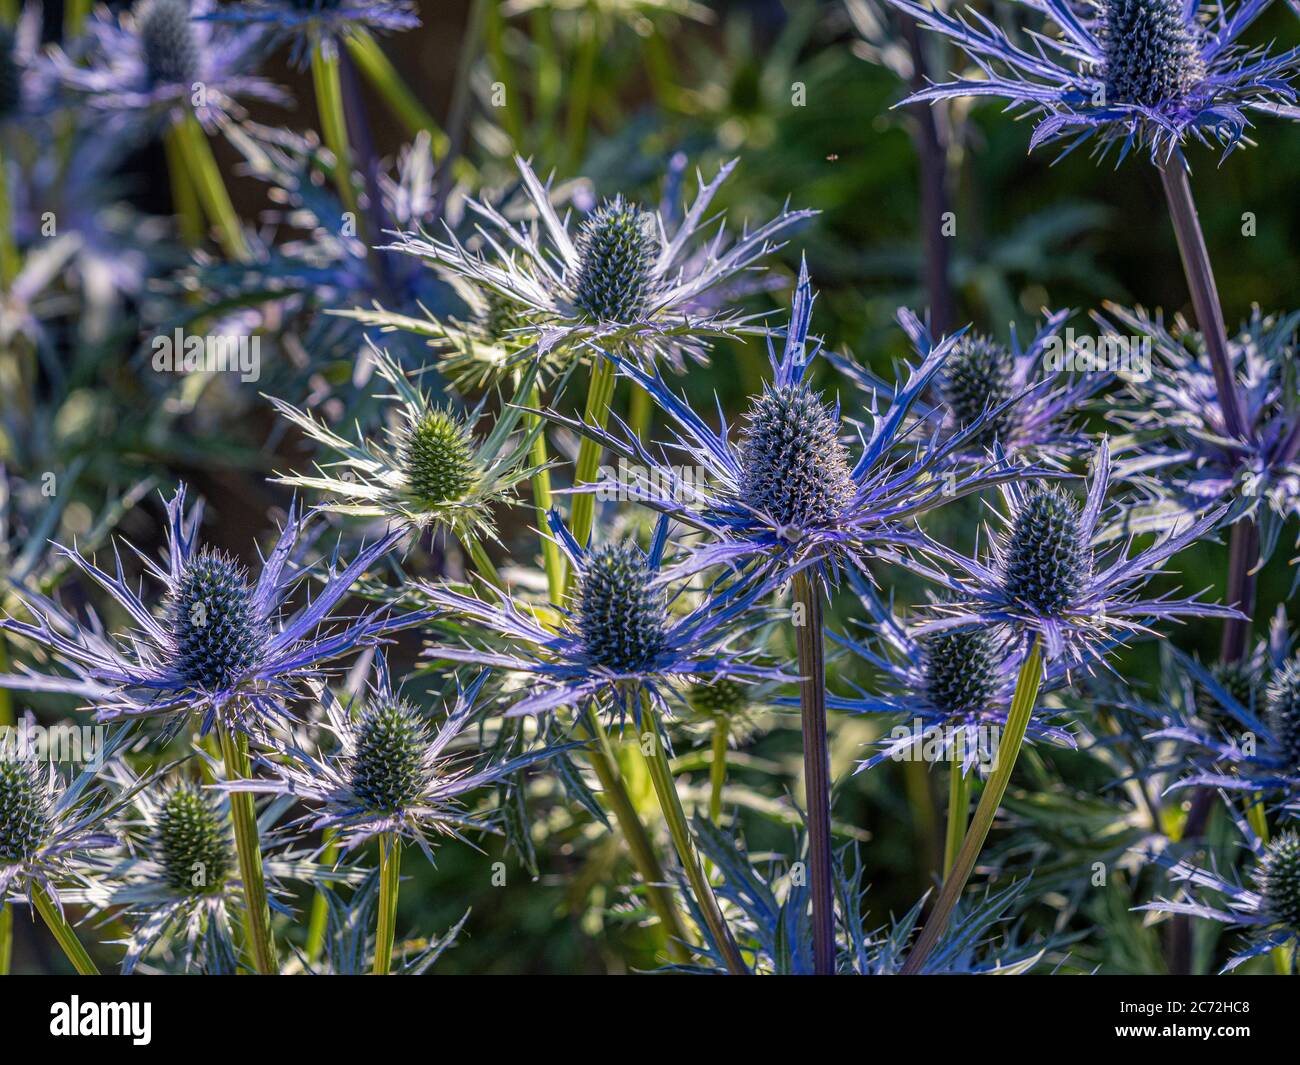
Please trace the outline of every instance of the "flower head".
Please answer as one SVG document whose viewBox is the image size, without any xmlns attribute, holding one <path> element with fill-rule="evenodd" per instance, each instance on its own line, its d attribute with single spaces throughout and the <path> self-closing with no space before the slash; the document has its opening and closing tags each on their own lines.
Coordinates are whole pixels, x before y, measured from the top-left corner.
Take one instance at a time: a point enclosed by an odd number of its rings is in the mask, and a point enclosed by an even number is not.
<svg viewBox="0 0 1300 1065">
<path fill-rule="evenodd" d="M 386 352 L 374 351 L 380 377 L 394 389 L 392 415 L 382 442 L 360 436 L 355 443 L 336 433 L 313 416 L 273 397 L 275 408 L 312 439 L 335 452 L 338 458 L 319 469 L 318 476 L 280 476 L 282 483 L 319 489 L 333 496 L 321 509 L 358 516 L 386 517 L 420 528 L 430 525 L 448 530 L 463 540 L 496 535 L 491 505 L 514 500 L 514 488 L 537 471 L 527 458 L 541 426 L 515 434 L 522 412 L 519 404 L 531 392 L 538 368 L 534 363 L 520 379 L 513 401 L 504 409 L 487 435 L 477 439 L 472 432 L 484 405 L 463 416 L 451 407 L 435 406 Z"/>
<path fill-rule="evenodd" d="M 311 808 L 301 821 L 311 829 L 336 829 L 340 843 L 350 851 L 379 834 L 394 834 L 417 844 L 432 862 L 432 844 L 439 836 L 463 839 L 465 831 L 492 829 L 489 814 L 466 808 L 468 795 L 555 755 L 565 747 L 541 747 L 507 759 L 494 759 L 467 742 L 465 731 L 481 714 L 480 692 L 489 674 L 485 672 L 458 697 L 440 722 L 393 690 L 383 654 L 377 656 L 376 677 L 357 705 L 342 704 L 326 689 L 321 696 L 326 718 L 318 724 L 325 735 L 335 741 L 332 750 L 293 736 L 273 742 L 273 757 L 257 759 L 269 774 L 266 778 L 227 782 L 223 788 L 293 797 Z"/>
<path fill-rule="evenodd" d="M 252 73 L 263 51 L 263 30 L 238 30 L 204 21 L 215 8 L 214 0 L 137 0 L 129 12 L 114 17 L 105 10 L 94 13 L 86 22 L 86 46 L 74 54 L 53 52 L 54 69 L 64 86 L 84 99 L 87 106 L 128 121 L 151 125 L 192 112 L 209 131 L 218 127 L 227 116 L 241 113 L 236 100 L 242 97 L 277 103 L 288 102 L 281 90 Z"/>
<path fill-rule="evenodd" d="M 979 69 L 980 76 L 960 77 L 916 91 L 907 102 L 983 96 L 1000 96 L 1039 120 L 1029 146 L 1065 140 L 1067 151 L 1096 136 L 1103 154 L 1117 143 L 1121 160 L 1135 147 L 1146 147 L 1154 160 L 1163 161 L 1191 139 L 1206 143 L 1214 139 L 1230 151 L 1245 142 L 1252 112 L 1273 112 L 1295 117 L 1295 92 L 1290 83 L 1300 66 L 1300 48 L 1277 53 L 1236 43 L 1243 33 L 1269 5 L 1269 0 L 1246 0 L 1232 8 L 1223 0 L 1205 6 L 1178 0 L 1100 0 L 1083 11 L 1065 0 L 1020 0 L 1052 23 L 1056 33 L 1030 32 L 1031 45 L 1022 47 L 989 18 L 969 8 L 966 17 L 906 0 L 890 1 L 923 25 L 951 39 Z"/>
<path fill-rule="evenodd" d="M 701 339 L 762 330 L 750 316 L 730 307 L 710 307 L 707 294 L 744 274 L 779 247 L 772 239 L 814 212 L 783 210 L 776 218 L 729 244 L 721 227 L 702 255 L 692 255 L 692 246 L 714 195 L 736 164 L 728 163 L 711 183 L 700 181 L 697 198 L 672 234 L 661 214 L 641 208 L 619 196 L 604 202 L 580 222 L 576 236 L 556 212 L 547 189 L 524 160 L 516 159 L 536 220 L 531 226 L 515 225 L 490 204 L 475 202 L 470 205 L 488 224 L 479 230 L 492 255 L 467 249 L 450 230 L 446 241 L 404 231 L 391 249 L 415 256 L 449 274 L 459 276 L 510 301 L 536 325 L 536 349 L 543 355 L 560 347 L 572 352 L 585 340 L 616 347 L 647 363 L 661 357 L 680 370 L 683 354 L 702 360 L 705 353 Z"/>
<path fill-rule="evenodd" d="M 1103 549 L 1104 542 L 1118 538 L 1107 534 L 1103 511 L 1113 472 L 1109 444 L 1104 438 L 1094 459 L 1087 499 L 1079 500 L 1063 488 L 1013 483 L 1002 488 L 1007 507 L 1005 532 L 992 538 L 992 557 L 986 561 L 966 557 L 927 537 L 923 551 L 949 564 L 954 576 L 918 563 L 916 569 L 952 592 L 955 602 L 934 605 L 935 619 L 920 627 L 926 633 L 986 624 L 1007 624 L 1020 635 L 1040 638 L 1048 661 L 1060 658 L 1077 664 L 1100 656 L 1106 648 L 1147 629 L 1151 621 L 1189 616 L 1238 617 L 1235 609 L 1202 602 L 1198 598 L 1142 597 L 1139 590 L 1177 552 L 1209 534 L 1223 517 L 1224 509 L 1213 510 L 1175 530 L 1163 533 L 1153 545 L 1130 556 L 1124 546 Z M 1123 529 L 1123 507 L 1116 506 L 1115 519 Z"/>
<path fill-rule="evenodd" d="M 623 374 L 648 391 L 671 425 L 675 442 L 654 452 L 615 417 L 616 431 L 601 431 L 585 422 L 548 410 L 547 417 L 591 438 L 646 473 L 646 483 L 624 485 L 607 480 L 580 490 L 602 492 L 629 491 L 646 505 L 708 535 L 711 541 L 695 548 L 674 569 L 681 574 L 720 564 L 752 565 L 756 573 L 779 580 L 809 566 L 825 574 L 863 565 L 878 552 L 913 540 L 912 519 L 923 512 L 997 483 L 1041 472 L 997 457 L 975 466 L 958 460 L 974 435 L 983 431 L 983 419 L 939 442 L 907 418 L 915 402 L 936 375 L 956 342 L 952 337 L 925 351 L 921 362 L 889 396 L 882 411 L 879 391 L 870 394 L 870 431 L 842 422 L 838 406 L 813 389 L 805 378 L 822 345 L 809 335 L 813 295 L 805 264 L 801 272 L 781 355 L 769 341 L 772 379 L 752 402 L 738 437 L 723 418 L 715 431 L 662 377 L 614 355 L 607 355 Z M 687 484 L 673 460 L 679 457 L 699 473 Z M 857 449 L 848 443 L 852 429 L 857 429 Z"/>
<path fill-rule="evenodd" d="M 351 36 L 368 31 L 377 33 L 400 32 L 418 27 L 420 22 L 416 4 L 410 0 L 244 0 L 239 4 L 223 6 L 204 16 L 208 20 L 267 29 L 276 40 L 291 42 L 291 59 L 303 65 L 314 48 L 323 48 L 328 56 L 336 54 L 339 42 Z"/>
<path fill-rule="evenodd" d="M 568 603 L 551 605 L 560 622 L 552 629 L 536 621 L 535 608 L 496 588 L 485 589 L 495 602 L 439 586 L 421 585 L 420 594 L 434 607 L 477 622 L 485 631 L 484 646 L 467 647 L 438 643 L 425 650 L 430 658 L 483 664 L 517 672 L 537 680 L 533 690 L 510 707 L 509 716 L 536 714 L 594 702 L 621 718 L 629 708 L 639 723 L 642 692 L 661 710 L 681 699 L 683 690 L 694 681 L 785 679 L 781 672 L 755 663 L 755 652 L 733 647 L 747 629 L 740 618 L 762 614 L 753 606 L 758 592 L 735 584 L 713 586 L 692 606 L 685 583 L 672 582 L 664 568 L 669 521 L 659 520 L 648 552 L 633 542 L 613 543 L 582 549 L 552 510 L 549 523 L 577 578 Z"/>
<path fill-rule="evenodd" d="M 302 568 L 303 536 L 309 521 L 294 507 L 256 582 L 225 553 L 196 546 L 202 504 L 185 513 L 185 487 L 168 500 L 167 558 L 162 566 L 144 558 L 146 570 L 166 591 L 162 610 L 155 612 L 127 584 L 118 557 L 116 576 L 110 576 L 72 549 L 56 545 L 57 552 L 111 595 L 135 622 L 136 629 L 120 642 L 108 639 L 95 621 L 81 625 L 50 600 L 26 591 L 18 594 L 35 621 L 4 620 L 0 628 L 42 646 L 74 673 L 74 677 L 16 674 L 0 677 L 0 685 L 90 695 L 99 720 L 170 714 L 177 728 L 189 711 L 199 713 L 204 733 L 219 719 L 247 730 L 266 718 L 287 714 L 287 702 L 299 695 L 298 684 L 317 674 L 328 663 L 358 647 L 371 644 L 400 623 L 382 608 L 355 619 L 337 619 L 331 613 L 356 580 L 402 538 L 400 528 L 378 539 L 339 571 L 332 563 L 313 599 L 289 614 L 284 609 L 290 593 L 308 572 Z"/>
</svg>

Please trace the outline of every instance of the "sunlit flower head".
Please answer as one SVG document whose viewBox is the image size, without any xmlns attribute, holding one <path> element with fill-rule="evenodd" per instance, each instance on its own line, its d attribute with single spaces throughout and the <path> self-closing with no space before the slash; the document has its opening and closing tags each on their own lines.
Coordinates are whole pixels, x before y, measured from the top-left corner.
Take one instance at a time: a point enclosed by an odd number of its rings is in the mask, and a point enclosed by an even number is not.
<svg viewBox="0 0 1300 1065">
<path fill-rule="evenodd" d="M 99 721 L 167 714 L 178 728 L 188 713 L 195 713 L 205 734 L 218 720 L 249 731 L 268 718 L 285 715 L 303 680 L 318 674 L 331 661 L 375 641 L 399 624 L 385 607 L 356 618 L 341 618 L 332 611 L 361 576 L 399 541 L 404 532 L 395 529 L 360 551 L 352 562 L 340 568 L 332 559 L 309 601 L 288 612 L 285 601 L 311 571 L 303 568 L 304 532 L 311 519 L 294 508 L 255 582 L 243 565 L 222 551 L 197 545 L 202 503 L 185 513 L 185 487 L 180 487 L 168 502 L 167 552 L 161 565 L 140 555 L 148 574 L 165 589 L 162 601 L 155 610 L 127 585 L 119 556 L 114 576 L 104 571 L 72 549 L 55 544 L 55 550 L 110 595 L 136 626 L 123 637 L 107 638 L 94 618 L 82 625 L 51 600 L 23 591 L 18 594 L 35 621 L 30 623 L 11 618 L 0 622 L 1 629 L 44 648 L 74 675 L 13 674 L 0 678 L 1 686 L 89 695 Z"/>
<path fill-rule="evenodd" d="M 907 0 L 889 1 L 928 28 L 949 37 L 979 69 L 979 75 L 957 77 L 913 93 L 908 102 L 964 97 L 999 97 L 1038 121 L 1029 146 L 1064 141 L 1066 152 L 1095 137 L 1101 154 L 1118 144 L 1121 160 L 1134 148 L 1146 148 L 1154 160 L 1163 161 L 1189 141 L 1217 142 L 1229 151 L 1247 142 L 1253 113 L 1276 113 L 1296 118 L 1291 82 L 1300 66 L 1300 48 L 1277 52 L 1239 44 L 1241 36 L 1272 0 L 1247 0 L 1232 7 L 1222 0 L 1205 5 L 1187 0 L 1095 0 L 1079 7 L 1064 0 L 1017 0 L 1040 15 L 1051 31 L 1026 31 L 1027 42 L 1018 45 L 1000 25 L 971 7 L 957 15 Z"/>
<path fill-rule="evenodd" d="M 648 363 L 661 358 L 680 371 L 684 355 L 703 360 L 705 339 L 763 330 L 752 315 L 730 306 L 711 307 L 703 301 L 709 292 L 757 266 L 781 246 L 774 239 L 816 212 L 783 210 L 775 219 L 730 241 L 721 221 L 714 236 L 702 242 L 699 231 L 711 221 L 706 211 L 718 189 L 737 164 L 729 162 L 707 186 L 701 178 L 696 199 L 672 233 L 661 214 L 617 195 L 601 203 L 574 226 L 557 214 L 548 191 L 524 159 L 516 159 L 535 217 L 526 224 L 515 224 L 487 202 L 472 202 L 470 206 L 485 220 L 479 231 L 484 248 L 471 251 L 449 230 L 445 241 L 417 232 L 402 232 L 391 247 L 506 298 L 537 327 L 536 349 L 543 355 L 560 346 L 574 352 L 582 341 L 594 341 Z M 694 255 L 697 243 L 705 244 L 707 255 Z"/>
</svg>

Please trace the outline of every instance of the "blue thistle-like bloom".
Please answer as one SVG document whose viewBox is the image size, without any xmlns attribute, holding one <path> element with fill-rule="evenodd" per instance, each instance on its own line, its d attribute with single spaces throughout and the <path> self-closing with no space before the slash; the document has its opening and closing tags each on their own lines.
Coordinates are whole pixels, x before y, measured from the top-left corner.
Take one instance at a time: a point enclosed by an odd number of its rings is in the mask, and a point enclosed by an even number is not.
<svg viewBox="0 0 1300 1065">
<path fill-rule="evenodd" d="M 996 735 L 1005 725 L 1024 651 L 1003 629 L 985 627 L 918 633 L 919 625 L 906 625 L 861 574 L 850 573 L 850 580 L 866 616 L 853 624 L 863 632 L 861 637 L 831 633 L 833 641 L 868 666 L 877 682 L 871 692 L 850 682 L 853 695 L 829 694 L 829 707 L 861 714 L 882 715 L 895 719 L 899 726 L 876 743 L 878 750 L 858 765 L 858 773 L 887 761 L 921 757 L 961 758 L 965 773 L 995 757 Z M 1040 706 L 1028 723 L 1027 738 L 1073 748 L 1076 742 L 1069 731 L 1050 722 Z M 1048 668 L 1045 687 L 1053 687 L 1063 679 L 1064 670 L 1055 663 Z"/>
<path fill-rule="evenodd" d="M 989 624 L 1008 624 L 1019 637 L 1040 639 L 1047 661 L 1060 658 L 1076 664 L 1096 659 L 1107 650 L 1140 633 L 1149 632 L 1150 622 L 1191 616 L 1240 617 L 1234 608 L 1203 602 L 1198 597 L 1178 598 L 1171 594 L 1144 599 L 1140 589 L 1175 554 L 1212 533 L 1224 516 L 1225 508 L 1215 509 L 1175 530 L 1163 532 L 1152 545 L 1129 556 L 1126 546 L 1106 548 L 1107 542 L 1117 540 L 1102 517 L 1113 472 L 1109 442 L 1104 438 L 1094 458 L 1087 498 L 1078 502 L 1062 489 L 1012 483 L 1003 487 L 1006 529 L 1001 536 L 992 536 L 992 557 L 986 560 L 964 556 L 926 536 L 922 552 L 945 563 L 951 573 L 914 560 L 914 569 L 951 592 L 957 602 L 933 605 L 934 619 L 919 627 L 921 634 Z M 1123 503 L 1114 505 L 1115 526 L 1123 531 L 1125 512 Z"/>
<path fill-rule="evenodd" d="M 536 329 L 536 351 L 544 355 L 560 348 L 574 353 L 584 341 L 616 347 L 647 364 L 662 358 L 680 372 L 684 355 L 704 361 L 706 338 L 764 332 L 754 316 L 727 305 L 726 286 L 758 268 L 759 262 L 783 246 L 773 239 L 816 212 L 785 208 L 771 221 L 728 242 L 723 225 L 699 255 L 695 250 L 698 232 L 707 222 L 708 205 L 737 163 L 729 162 L 707 186 L 701 178 L 695 201 L 675 228 L 658 212 L 647 211 L 619 197 L 605 202 L 580 221 L 576 236 L 556 212 L 549 191 L 523 159 L 516 159 L 529 202 L 541 224 L 514 225 L 496 207 L 473 200 L 469 205 L 487 222 L 480 232 L 492 254 L 470 250 L 449 230 L 446 240 L 432 239 L 422 232 L 403 231 L 391 248 L 483 289 L 492 290 L 517 306 Z"/>
<path fill-rule="evenodd" d="M 1187 915 L 1217 922 L 1246 933 L 1242 946 L 1227 962 L 1221 972 L 1229 972 L 1250 959 L 1268 953 L 1274 949 L 1300 946 L 1300 838 L 1294 830 L 1285 830 L 1266 844 L 1234 809 L 1234 822 L 1253 858 L 1248 875 L 1251 888 L 1237 878 L 1230 879 L 1215 869 L 1202 868 L 1185 859 L 1176 860 L 1165 851 L 1155 855 L 1148 849 L 1145 857 L 1164 867 L 1172 883 L 1186 885 L 1185 893 L 1172 900 L 1161 898 L 1137 908 L 1146 911 Z"/>
<path fill-rule="evenodd" d="M 473 621 L 486 630 L 484 646 L 467 647 L 436 643 L 424 652 L 431 659 L 478 663 L 524 675 L 534 682 L 529 693 L 511 705 L 508 716 L 546 713 L 562 707 L 597 705 L 621 719 L 629 708 L 639 724 L 641 692 L 651 699 L 656 709 L 667 713 L 691 683 L 726 678 L 744 682 L 790 679 L 780 671 L 757 663 L 754 650 L 737 650 L 732 644 L 765 619 L 755 602 L 761 589 L 718 583 L 693 605 L 686 599 L 688 582 L 673 582 L 664 566 L 668 527 L 666 517 L 657 522 L 648 552 L 632 542 L 601 545 L 584 551 L 552 510 L 550 528 L 576 574 L 575 592 L 568 604 L 551 604 L 563 620 L 558 629 L 547 629 L 535 619 L 533 607 L 496 588 L 484 588 L 486 599 L 434 585 L 420 585 L 419 594 L 433 607 Z"/>
<path fill-rule="evenodd" d="M 1025 454 L 1045 460 L 1063 460 L 1087 447 L 1087 437 L 1070 424 L 1086 402 L 1115 378 L 1111 372 L 1070 373 L 1051 365 L 1053 347 L 1065 352 L 1060 330 L 1072 312 L 1068 310 L 1044 311 L 1044 319 L 1031 341 L 1023 347 L 1013 322 L 1007 343 L 987 334 L 962 333 L 932 383 L 929 396 L 917 399 L 912 412 L 947 439 L 982 420 L 983 430 L 966 442 L 967 459 L 979 462 L 995 444 L 1009 454 Z M 830 361 L 869 397 L 887 385 L 868 368 L 842 355 L 830 354 Z M 913 312 L 904 311 L 897 316 L 919 359 L 936 346 L 928 328 Z"/>
<path fill-rule="evenodd" d="M 1101 0 L 1084 11 L 1065 0 L 1019 0 L 1050 23 L 1055 33 L 1029 32 L 1030 44 L 1018 45 L 1006 31 L 975 9 L 958 16 L 908 0 L 889 0 L 894 6 L 952 41 L 979 69 L 979 76 L 962 76 L 914 92 L 905 103 L 965 97 L 999 97 L 1038 120 L 1029 147 L 1064 140 L 1066 153 L 1095 136 L 1101 155 L 1118 143 L 1120 160 L 1136 147 L 1146 147 L 1154 161 L 1165 161 L 1189 140 L 1220 143 L 1228 152 L 1246 142 L 1253 112 L 1299 117 L 1291 82 L 1300 68 L 1300 48 L 1275 53 L 1237 43 L 1272 0 L 1245 0 L 1233 7 L 1220 0 L 1207 6 L 1184 0 Z"/>
<path fill-rule="evenodd" d="M 871 557 L 914 540 L 913 519 L 926 510 L 997 484 L 1046 472 L 997 456 L 975 465 L 963 460 L 972 439 L 984 430 L 984 418 L 944 440 L 936 440 L 908 413 L 939 371 L 957 339 L 949 338 L 922 353 L 922 361 L 882 401 L 880 392 L 871 394 L 869 431 L 860 430 L 856 455 L 846 442 L 850 426 L 841 421 L 839 407 L 824 400 L 804 379 L 823 346 L 808 334 L 814 297 L 805 263 L 801 271 L 781 354 L 769 340 L 772 379 L 752 404 L 738 438 L 722 416 L 716 431 L 669 387 L 661 372 L 648 372 L 631 361 L 603 352 L 622 373 L 648 392 L 670 424 L 675 442 L 652 451 L 616 415 L 608 432 L 550 409 L 546 417 L 594 440 L 644 474 L 644 481 L 626 484 L 608 479 L 576 489 L 615 497 L 624 494 L 710 537 L 673 568 L 680 575 L 722 564 L 751 565 L 755 575 L 780 582 L 805 567 L 836 576 L 844 567 L 863 568 Z M 687 481 L 683 468 L 698 472 Z"/>
<path fill-rule="evenodd" d="M 573 745 L 541 747 L 507 759 L 490 758 L 469 740 L 465 730 L 482 715 L 480 693 L 490 673 L 484 672 L 467 688 L 460 691 L 445 717 L 435 726 L 433 717 L 393 692 L 384 655 L 376 655 L 376 676 L 356 706 L 339 702 L 327 689 L 321 695 L 326 717 L 315 726 L 337 741 L 332 751 L 299 736 L 271 740 L 271 756 L 257 758 L 267 777 L 223 783 L 223 789 L 270 794 L 305 803 L 311 809 L 299 822 L 311 830 L 334 829 L 340 844 L 349 851 L 380 834 L 393 834 L 418 845 L 431 862 L 434 858 L 432 845 L 437 837 L 464 839 L 466 831 L 495 830 L 492 812 L 466 808 L 471 793 L 542 762 Z"/>
<path fill-rule="evenodd" d="M 411 0 L 243 0 L 237 4 L 226 5 L 203 16 L 207 20 L 266 29 L 276 41 L 290 43 L 290 57 L 296 64 L 305 65 L 313 49 L 321 47 L 328 56 L 337 55 L 339 43 L 360 32 L 385 33 L 406 31 L 420 26 L 417 5 Z"/>
<path fill-rule="evenodd" d="M 1244 410 L 1246 434 L 1242 439 L 1227 430 L 1203 337 L 1180 319 L 1169 325 L 1140 307 L 1129 309 L 1108 303 L 1106 316 L 1096 316 L 1106 335 L 1134 334 L 1152 340 L 1151 380 L 1131 386 L 1126 403 L 1114 405 L 1109 413 L 1135 441 L 1135 453 L 1117 457 L 1117 476 L 1131 479 L 1145 477 L 1157 481 L 1165 497 L 1147 522 L 1185 520 L 1187 514 L 1221 501 L 1232 504 L 1231 519 L 1253 518 L 1260 527 L 1261 561 L 1270 558 L 1286 524 L 1300 516 L 1300 397 L 1294 384 L 1300 369 L 1300 349 L 1297 345 L 1300 311 L 1268 316 L 1256 309 L 1228 341 L 1228 355 Z"/>
<path fill-rule="evenodd" d="M 362 575 L 401 540 L 404 530 L 394 529 L 359 552 L 352 562 L 337 570 L 333 559 L 311 601 L 286 615 L 286 600 L 305 576 L 303 535 L 310 521 L 294 506 L 256 581 L 250 584 L 243 569 L 222 553 L 197 547 L 197 531 L 203 515 L 201 503 L 185 514 L 185 489 L 182 485 L 167 503 L 167 558 L 162 566 L 144 558 L 147 571 L 165 590 L 165 608 L 157 615 L 127 586 L 119 557 L 113 577 L 71 549 L 56 544 L 56 551 L 107 592 L 133 619 L 137 628 L 121 643 L 108 639 L 95 623 L 81 624 L 52 601 L 25 590 L 17 593 L 35 622 L 5 619 L 0 628 L 41 646 L 75 674 L 71 677 L 25 673 L 0 676 L 0 687 L 61 692 L 91 696 L 98 720 L 174 714 L 177 728 L 187 712 L 199 713 L 204 734 L 219 719 L 249 731 L 260 721 L 287 714 L 287 703 L 299 695 L 298 685 L 319 674 L 333 660 L 376 641 L 392 629 L 421 620 L 423 615 L 395 616 L 385 607 L 353 619 L 339 619 L 332 611 Z"/>
<path fill-rule="evenodd" d="M 237 29 L 204 21 L 216 8 L 215 0 L 138 0 L 129 12 L 114 16 L 106 10 L 93 12 L 72 54 L 58 49 L 51 53 L 55 73 L 64 88 L 78 96 L 87 107 L 129 127 L 140 124 L 151 129 L 193 113 L 210 133 L 230 117 L 241 117 L 240 97 L 287 105 L 289 99 L 278 87 L 253 73 L 265 50 L 263 29 Z"/>
</svg>

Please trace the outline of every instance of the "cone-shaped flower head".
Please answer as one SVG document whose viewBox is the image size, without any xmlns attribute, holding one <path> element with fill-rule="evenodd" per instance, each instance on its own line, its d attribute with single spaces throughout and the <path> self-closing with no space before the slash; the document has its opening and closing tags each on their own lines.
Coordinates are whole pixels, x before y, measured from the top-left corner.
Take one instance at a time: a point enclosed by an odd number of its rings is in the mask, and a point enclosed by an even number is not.
<svg viewBox="0 0 1300 1065">
<path fill-rule="evenodd" d="M 577 240 L 578 264 L 574 285 L 576 305 L 595 321 L 628 322 L 640 319 L 649 311 L 656 289 L 654 270 L 659 249 L 654 217 L 618 195 L 597 209 L 583 224 Z"/>
<path fill-rule="evenodd" d="M 1300 771 L 1300 658 L 1293 658 L 1275 675 L 1267 690 L 1267 720 L 1290 771 Z"/>
<path fill-rule="evenodd" d="M 5 757 L 0 759 L 0 863 L 4 865 L 26 861 L 35 855 L 47 838 L 50 828 L 50 797 L 36 761 L 28 759 Z"/>
<path fill-rule="evenodd" d="M 1263 897 L 1263 909 L 1271 918 L 1293 930 L 1300 930 L 1300 835 L 1289 829 L 1267 844 L 1254 874 L 1255 885 Z"/>
<path fill-rule="evenodd" d="M 1079 506 L 1070 495 L 1055 487 L 1035 487 L 1029 491 L 1015 517 L 1009 541 L 1005 567 L 1005 583 L 1008 596 L 1042 614 L 1055 614 L 1064 611 L 1085 586 L 1091 574 L 1091 549 L 1081 534 L 1081 515 Z"/>
<path fill-rule="evenodd" d="M 1204 78 L 1205 66 L 1200 56 L 1198 42 L 1184 14 L 1185 3 L 1181 0 L 1106 0 L 1102 6 L 1102 21 L 1099 35 L 1105 55 L 1104 76 L 1107 98 L 1114 102 L 1149 107 L 1184 99 Z"/>
<path fill-rule="evenodd" d="M 957 341 L 945 365 L 941 387 L 942 398 L 952 412 L 956 425 L 964 429 L 987 413 L 985 431 L 977 442 L 1007 441 L 1017 413 L 1014 405 L 997 410 L 1012 399 L 1017 390 L 1016 368 L 1011 349 L 987 336 L 968 334 Z"/>
<path fill-rule="evenodd" d="M 203 68 L 199 44 L 195 35 L 188 0 L 156 0 L 141 13 L 138 27 L 142 53 L 149 81 L 152 86 L 175 84 L 189 85 L 200 79 Z"/>
<path fill-rule="evenodd" d="M 234 858 L 226 815 L 221 810 L 216 796 L 206 794 L 191 784 L 181 784 L 169 790 L 159 805 L 155 828 L 156 860 L 168 885 L 184 895 L 202 895 L 221 891 L 234 867 Z"/>
<path fill-rule="evenodd" d="M 588 555 L 581 579 L 578 600 L 577 623 L 586 652 L 596 662 L 617 673 L 633 673 L 648 669 L 667 644 L 667 597 L 646 557 L 633 542 L 600 546 Z"/>
<path fill-rule="evenodd" d="M 379 695 L 365 706 L 355 729 L 354 747 L 349 764 L 352 789 L 360 799 L 376 812 L 395 813 L 415 804 L 431 781 L 431 770 L 426 756 L 430 743 L 429 730 L 419 710 L 410 703 L 389 693 Z"/>
<path fill-rule="evenodd" d="M 934 633 L 920 641 L 925 693 L 936 708 L 956 718 L 979 714 L 989 709 L 1003 688 L 1001 667 L 1006 652 L 987 628 Z"/>
<path fill-rule="evenodd" d="M 171 597 L 169 619 L 176 652 L 175 667 L 187 682 L 202 691 L 221 691 L 234 686 L 240 677 L 255 665 L 268 636 L 266 619 L 257 615 L 245 568 L 222 552 L 204 546 L 185 566 Z"/>
<path fill-rule="evenodd" d="M 411 494 L 431 509 L 462 498 L 474 487 L 479 475 L 475 454 L 475 446 L 467 426 L 448 409 L 434 408 L 405 429 L 401 449 L 401 460 Z"/>
</svg>

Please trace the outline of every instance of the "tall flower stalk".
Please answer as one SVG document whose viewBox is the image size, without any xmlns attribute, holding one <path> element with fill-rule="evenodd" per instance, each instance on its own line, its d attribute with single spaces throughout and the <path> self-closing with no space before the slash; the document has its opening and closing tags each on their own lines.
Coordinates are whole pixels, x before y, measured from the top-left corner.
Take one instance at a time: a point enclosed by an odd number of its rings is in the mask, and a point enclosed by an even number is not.
<svg viewBox="0 0 1300 1065">
<path fill-rule="evenodd" d="M 230 811 L 244 892 L 244 922 L 247 945 L 257 971 L 264 976 L 279 972 L 276 950 L 270 923 L 270 915 L 253 794 L 246 792 L 236 792 L 231 795 Z M 218 726 L 219 735 L 227 783 L 250 779 L 251 775 L 247 736 L 224 726 Z"/>
</svg>

